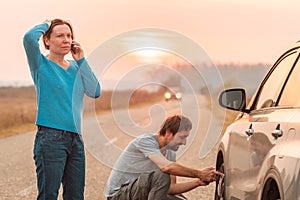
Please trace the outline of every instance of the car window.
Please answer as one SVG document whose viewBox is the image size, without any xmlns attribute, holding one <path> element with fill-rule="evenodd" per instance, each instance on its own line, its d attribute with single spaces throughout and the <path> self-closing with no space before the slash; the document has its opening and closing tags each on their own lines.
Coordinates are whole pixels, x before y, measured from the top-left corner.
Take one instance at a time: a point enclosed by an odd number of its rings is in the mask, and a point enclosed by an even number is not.
<svg viewBox="0 0 300 200">
<path fill-rule="evenodd" d="M 281 96 L 280 100 L 278 104 L 279 106 L 288 107 L 300 107 L 300 94 L 299 90 L 300 86 L 300 66 L 299 59 L 289 78 Z"/>
<path fill-rule="evenodd" d="M 258 100 L 257 103 L 256 108 L 259 109 L 271 107 L 275 105 L 281 89 L 291 68 L 294 63 L 296 59 L 297 53 L 297 51 L 292 51 L 285 55 L 281 60 L 274 69 L 270 76 L 268 78 L 263 87 Z"/>
</svg>

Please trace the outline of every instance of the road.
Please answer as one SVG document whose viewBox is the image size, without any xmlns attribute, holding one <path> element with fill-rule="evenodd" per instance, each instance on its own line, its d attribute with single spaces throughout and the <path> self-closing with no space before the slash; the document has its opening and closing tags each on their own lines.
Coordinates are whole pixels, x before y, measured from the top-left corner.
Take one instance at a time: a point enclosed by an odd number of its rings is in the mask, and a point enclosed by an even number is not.
<svg viewBox="0 0 300 200">
<path fill-rule="evenodd" d="M 90 200 L 104 200 L 103 190 L 113 164 L 120 153 L 132 138 L 145 132 L 157 132 L 163 120 L 170 114 L 179 113 L 190 117 L 193 122 L 193 129 L 186 145 L 178 150 L 178 162 L 196 168 L 202 168 L 214 166 L 215 154 L 215 149 L 212 149 L 205 158 L 200 159 L 199 155 L 203 156 L 203 152 L 199 153 L 202 146 L 202 151 L 207 152 L 218 137 L 219 131 L 222 125 L 222 115 L 215 116 L 210 105 L 205 97 L 201 96 L 196 97 L 186 95 L 180 103 L 175 101 L 167 102 L 160 102 L 155 104 L 137 108 L 131 108 L 120 110 L 113 110 L 112 112 L 99 115 L 92 115 L 86 116 L 83 124 L 85 147 L 86 145 L 86 164 L 87 162 L 86 176 L 85 199 Z M 35 174 L 35 168 L 33 158 L 33 145 L 35 132 L 28 132 L 5 138 L 0 140 L 0 178 L 0 200 L 30 200 L 35 199 L 37 194 Z M 191 200 L 204 200 L 213 199 L 214 183 L 207 186 L 198 188 L 185 194 Z M 177 180 L 182 181 L 186 180 L 184 177 Z M 60 195 L 59 199 L 62 199 L 60 190 Z M 209 137 L 205 137 L 208 132 Z"/>
</svg>

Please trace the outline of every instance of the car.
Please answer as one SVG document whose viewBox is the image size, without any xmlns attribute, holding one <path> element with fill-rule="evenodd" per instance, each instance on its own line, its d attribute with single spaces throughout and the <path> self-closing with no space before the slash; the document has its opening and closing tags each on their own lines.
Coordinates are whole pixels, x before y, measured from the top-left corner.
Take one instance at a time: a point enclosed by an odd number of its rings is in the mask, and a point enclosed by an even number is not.
<svg viewBox="0 0 300 200">
<path fill-rule="evenodd" d="M 233 88 L 222 91 L 219 96 L 219 103 L 222 107 L 239 112 L 238 116 L 226 129 L 217 146 L 216 163 L 216 169 L 224 173 L 224 177 L 222 176 L 218 177 L 215 188 L 215 199 L 223 199 L 234 200 L 238 199 L 287 200 L 291 200 L 300 199 L 300 91 L 300 41 L 287 50 L 281 55 L 270 69 L 258 87 L 251 99 L 246 104 L 247 96 L 245 89 L 241 88 Z"/>
<path fill-rule="evenodd" d="M 182 98 L 182 93 L 181 93 L 179 88 L 172 88 L 168 89 L 164 94 L 164 97 L 165 101 L 175 100 L 179 100 L 179 102 Z"/>
</svg>

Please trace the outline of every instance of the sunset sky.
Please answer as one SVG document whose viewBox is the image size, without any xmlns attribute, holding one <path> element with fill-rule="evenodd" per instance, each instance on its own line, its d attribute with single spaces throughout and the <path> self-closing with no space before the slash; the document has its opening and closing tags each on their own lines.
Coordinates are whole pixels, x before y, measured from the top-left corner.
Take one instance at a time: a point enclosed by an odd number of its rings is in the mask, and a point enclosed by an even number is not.
<svg viewBox="0 0 300 200">
<path fill-rule="evenodd" d="M 296 0 L 188 0 L 153 0 L 149 1 L 133 0 L 73 0 L 69 1 L 63 0 L 28 0 L 24 1 L 10 0 L 2 3 L 0 8 L 1 32 L 0 42 L 1 46 L 1 66 L 0 81 L 31 81 L 22 43 L 22 37 L 27 30 L 46 19 L 61 18 L 70 20 L 74 27 L 76 40 L 80 42 L 85 50 L 85 54 L 88 58 L 97 48 L 114 37 L 131 31 L 149 28 L 174 32 L 194 42 L 203 49 L 212 61 L 217 64 L 230 62 L 237 63 L 273 63 L 284 50 L 300 39 L 300 26 L 298 22 L 300 18 L 300 1 Z M 139 51 L 134 54 L 135 58 L 146 62 L 165 63 L 156 56 L 165 56 L 154 51 Z M 165 40 L 162 35 L 149 35 L 145 34 L 142 41 L 135 37 L 129 42 L 134 45 L 136 49 L 157 36 L 160 42 Z M 175 40 L 167 39 L 168 44 L 177 45 L 183 45 Z M 115 73 L 122 71 L 116 68 Z M 180 55 L 180 52 L 173 52 Z"/>
</svg>

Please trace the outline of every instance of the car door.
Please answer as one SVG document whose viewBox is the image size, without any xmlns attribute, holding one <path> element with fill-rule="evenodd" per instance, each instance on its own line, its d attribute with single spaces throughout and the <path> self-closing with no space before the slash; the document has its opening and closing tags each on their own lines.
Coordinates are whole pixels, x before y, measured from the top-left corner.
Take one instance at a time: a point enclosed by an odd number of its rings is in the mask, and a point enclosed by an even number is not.
<svg viewBox="0 0 300 200">
<path fill-rule="evenodd" d="M 258 91 L 253 102 L 251 113 L 249 115 L 251 119 L 252 135 L 248 137 L 249 147 L 249 165 L 247 171 L 249 176 L 245 180 L 244 195 L 243 199 L 256 199 L 259 192 L 259 187 L 257 187 L 260 180 L 259 174 L 268 154 L 271 150 L 282 142 L 283 137 L 280 137 L 283 132 L 286 132 L 287 121 L 289 113 L 279 108 L 278 103 L 284 86 L 292 68 L 294 67 L 299 53 L 297 48 L 292 50 L 283 55 L 270 71 L 263 82 Z"/>
<path fill-rule="evenodd" d="M 251 127 L 249 128 L 251 124 L 251 120 L 247 114 L 244 114 L 243 117 L 226 129 L 229 131 L 227 135 L 229 136 L 227 155 L 228 156 L 225 160 L 227 161 L 226 183 L 227 191 L 227 195 L 236 197 L 238 199 L 243 199 L 245 188 L 245 182 L 244 180 L 248 178 L 248 173 L 247 169 L 249 168 L 249 145 L 248 136 L 245 132 L 248 128 L 251 132 Z"/>
<path fill-rule="evenodd" d="M 282 139 L 278 140 L 277 145 L 281 145 L 277 152 L 278 158 L 273 165 L 277 168 L 280 175 L 281 184 L 285 199 L 300 199 L 299 181 L 300 182 L 300 165 L 300 133 L 300 94 L 299 90 L 300 86 L 300 64 L 299 60 L 298 60 L 289 77 L 282 92 L 277 104 L 277 115 L 280 119 L 285 121 L 286 125 L 281 128 L 282 132 Z"/>
</svg>

